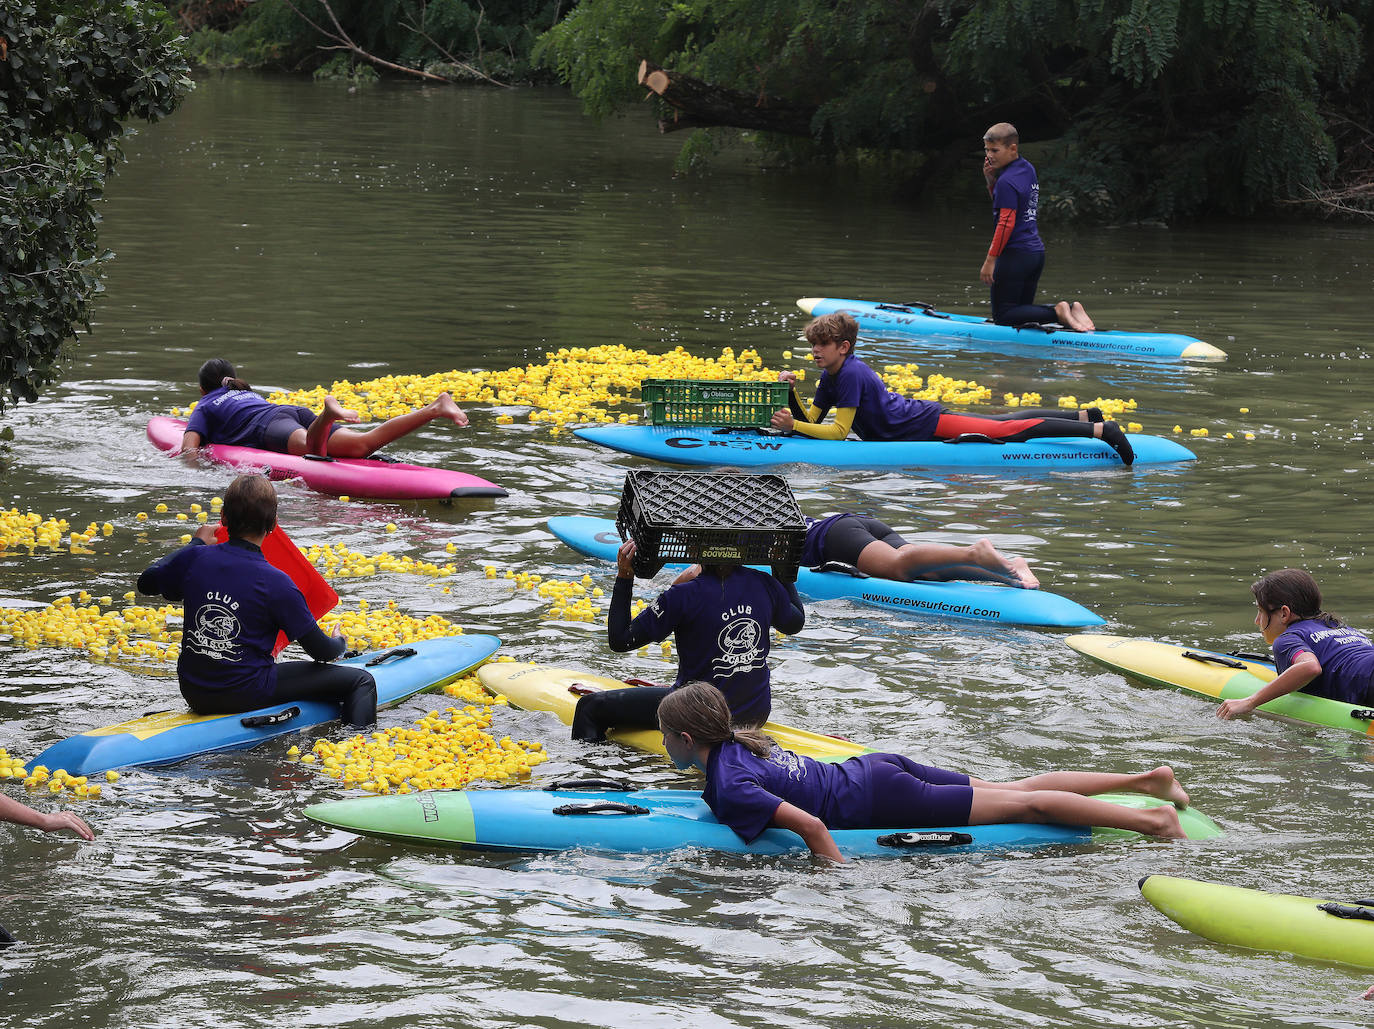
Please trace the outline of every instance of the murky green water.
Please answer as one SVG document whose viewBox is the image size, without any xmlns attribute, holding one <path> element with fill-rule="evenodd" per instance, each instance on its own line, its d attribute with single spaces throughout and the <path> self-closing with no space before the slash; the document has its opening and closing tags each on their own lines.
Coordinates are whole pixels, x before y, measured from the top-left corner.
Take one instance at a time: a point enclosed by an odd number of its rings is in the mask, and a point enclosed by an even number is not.
<svg viewBox="0 0 1374 1029">
<path fill-rule="evenodd" d="M 5 830 L 0 920 L 29 944 L 0 955 L 1 1022 L 16 1025 L 968 1025 L 1357 1025 L 1369 1019 L 1356 970 L 1215 946 L 1175 927 L 1138 898 L 1136 879 L 1157 871 L 1291 892 L 1367 897 L 1374 747 L 1354 736 L 1267 720 L 1220 724 L 1210 704 L 1096 671 L 1051 633 L 907 619 L 833 602 L 812 608 L 806 632 L 774 649 L 777 715 L 995 779 L 1057 767 L 1132 768 L 1168 761 L 1228 836 L 1209 843 L 1136 842 L 1029 855 L 930 857 L 821 870 L 805 860 L 753 860 L 710 854 L 493 859 L 413 851 L 326 832 L 301 820 L 303 805 L 336 796 L 275 746 L 127 777 L 81 809 L 99 833 L 94 845 Z M 796 344 L 799 295 L 919 298 L 976 311 L 987 224 L 978 184 L 929 210 L 904 207 L 848 174 L 761 172 L 730 164 L 698 181 L 669 176 L 676 143 L 637 118 L 596 127 L 560 94 L 382 88 L 352 94 L 299 82 L 222 78 L 206 81 L 181 113 L 135 138 L 107 206 L 103 240 L 120 255 L 64 386 L 5 417 L 15 431 L 0 502 L 117 529 L 94 553 L 0 557 L 0 596 L 37 603 L 80 588 L 116 596 L 185 529 L 168 515 L 133 520 L 162 501 L 175 513 L 222 490 L 225 473 L 166 460 L 143 441 L 145 419 L 190 399 L 195 368 L 209 354 L 229 355 L 257 385 L 303 386 L 348 377 L 522 364 L 559 345 L 758 349 L 771 363 Z M 1247 584 L 1265 569 L 1301 563 L 1318 575 L 1333 610 L 1374 628 L 1367 550 L 1371 229 L 1257 224 L 1072 233 L 1049 225 L 1048 293 L 1075 288 L 1102 326 L 1172 328 L 1229 350 L 1228 363 L 1202 366 L 870 348 L 1003 391 L 1135 397 L 1147 432 L 1208 427 L 1190 468 L 996 477 L 795 470 L 792 481 L 808 513 L 861 505 L 911 533 L 939 539 L 983 535 L 1032 558 L 1046 585 L 1101 612 L 1111 632 L 1257 650 Z M 597 627 L 544 621 L 538 604 L 481 573 L 484 563 L 562 578 L 609 571 L 575 556 L 542 529 L 555 513 L 609 514 L 629 461 L 522 424 L 504 429 L 479 407 L 467 433 L 430 427 L 394 450 L 404 457 L 474 470 L 511 488 L 509 500 L 445 507 L 340 502 L 284 486 L 282 518 L 298 540 L 432 556 L 457 543 L 461 568 L 451 596 L 428 580 L 395 575 L 339 584 L 346 600 L 385 600 L 501 635 L 513 658 L 573 663 L 619 675 L 668 675 L 661 658 L 610 654 Z M 68 734 L 168 704 L 175 681 L 93 663 L 68 651 L 0 647 L 0 745 L 25 758 Z M 503 711 L 501 729 L 548 743 L 548 774 L 597 768 L 663 786 L 689 783 L 655 761 L 615 749 L 575 746 L 544 716 Z M 395 725 L 429 706 L 421 699 L 383 717 Z"/>
</svg>

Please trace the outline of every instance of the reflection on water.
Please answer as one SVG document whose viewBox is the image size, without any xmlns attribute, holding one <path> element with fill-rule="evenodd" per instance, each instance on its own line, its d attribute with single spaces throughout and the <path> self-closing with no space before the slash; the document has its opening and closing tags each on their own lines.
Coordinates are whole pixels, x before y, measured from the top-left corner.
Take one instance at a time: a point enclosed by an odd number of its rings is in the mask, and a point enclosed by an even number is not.
<svg viewBox="0 0 1374 1029">
<path fill-rule="evenodd" d="M 806 631 L 774 648 L 778 717 L 996 779 L 1061 767 L 1136 768 L 1168 761 L 1228 835 L 1205 843 L 1125 842 L 1028 854 L 916 857 L 824 870 L 807 861 L 687 853 L 649 858 L 586 854 L 500 859 L 363 842 L 303 822 L 300 808 L 336 794 L 284 756 L 289 742 L 126 777 L 84 810 L 99 832 L 95 845 L 8 832 L 0 921 L 29 943 L 0 955 L 0 978 L 18 1025 L 596 1025 L 1349 1025 L 1362 1018 L 1353 970 L 1214 946 L 1173 926 L 1138 899 L 1135 880 L 1154 871 L 1343 898 L 1370 892 L 1362 870 L 1374 800 L 1374 747 L 1357 737 L 1268 720 L 1221 724 L 1207 701 L 1127 683 L 1070 652 L 1055 632 L 921 620 L 832 601 L 812 608 Z M 223 490 L 224 471 L 170 461 L 142 441 L 145 419 L 192 399 L 195 367 L 209 354 L 228 355 L 255 384 L 297 386 L 385 374 L 519 365 L 561 345 L 756 349 L 775 366 L 798 344 L 797 296 L 923 297 L 951 310 L 980 312 L 987 221 L 975 167 L 964 206 L 904 208 L 847 173 L 767 172 L 729 164 L 699 180 L 669 175 L 675 143 L 636 118 L 593 125 L 561 94 L 387 87 L 350 94 L 293 81 L 214 78 L 169 123 L 141 131 L 106 206 L 104 240 L 117 253 L 92 334 L 75 351 L 67 382 L 39 404 L 15 409 L 3 500 L 25 509 L 117 526 L 87 554 L 0 554 L 0 596 L 38 603 L 77 589 L 117 596 L 186 529 L 169 515 L 134 519 L 164 501 L 174 513 Z M 1147 432 L 1206 427 L 1195 466 L 1139 472 L 921 475 L 788 469 L 804 510 L 866 509 L 920 539 L 991 539 L 1032 559 L 1046 585 L 1102 613 L 1110 631 L 1255 650 L 1247 584 L 1265 569 L 1306 565 L 1347 620 L 1374 628 L 1366 559 L 1369 229 L 1264 224 L 1076 231 L 1049 224 L 1046 289 L 1079 295 L 1103 326 L 1173 329 L 1217 343 L 1231 360 L 1205 366 L 872 346 L 875 361 L 909 361 L 1004 392 L 1134 397 Z M 556 513 L 610 514 L 632 461 L 475 409 L 470 431 L 434 424 L 392 448 L 402 458 L 467 468 L 510 488 L 508 500 L 443 504 L 344 503 L 283 485 L 282 518 L 299 542 L 400 549 L 418 558 L 460 548 L 453 593 L 404 575 L 338 583 L 346 601 L 385 599 L 503 636 L 508 655 L 653 678 L 671 674 L 660 655 L 611 655 L 597 626 L 553 622 L 484 564 L 566 579 L 611 571 L 562 547 L 542 526 Z M 0 650 L 0 745 L 26 758 L 66 734 L 169 704 L 174 681 L 53 651 Z M 548 743 L 547 776 L 592 769 L 659 786 L 692 783 L 649 756 L 572 744 L 549 715 L 501 711 L 501 731 Z M 394 725 L 435 703 L 420 697 L 383 717 Z"/>
</svg>

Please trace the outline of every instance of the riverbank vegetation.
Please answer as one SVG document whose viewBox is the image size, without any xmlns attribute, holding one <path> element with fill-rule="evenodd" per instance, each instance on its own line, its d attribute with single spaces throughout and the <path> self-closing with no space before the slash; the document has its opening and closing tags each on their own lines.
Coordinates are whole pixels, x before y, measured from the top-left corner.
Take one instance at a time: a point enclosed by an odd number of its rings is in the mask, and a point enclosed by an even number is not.
<svg viewBox="0 0 1374 1029">
<path fill-rule="evenodd" d="M 96 204 L 121 158 L 118 142 L 129 119 L 155 121 L 171 112 L 191 88 L 190 69 L 171 19 L 159 5 L 131 0 L 116 5 L 96 0 L 20 0 L 0 5 L 0 413 L 12 401 L 37 399 L 38 391 L 58 378 L 63 347 L 80 326 L 89 327 L 90 304 L 100 287 L 100 265 L 109 256 L 99 246 Z"/>
<path fill-rule="evenodd" d="M 1374 0 L 1168 0 L 1162 3 L 1116 0 L 673 0 L 172 0 L 203 62 L 358 77 L 359 69 L 445 81 L 523 82 L 551 73 L 570 87 L 593 116 L 650 108 L 661 132 L 686 132 L 678 168 L 693 168 L 719 146 L 743 141 L 771 160 L 887 160 L 910 169 L 916 189 L 966 172 L 988 123 L 1014 121 L 1045 166 L 1043 203 L 1057 216 L 1097 221 L 1176 220 L 1215 214 L 1246 216 L 1296 206 L 1327 213 L 1374 217 L 1374 72 L 1369 52 Z"/>
</svg>

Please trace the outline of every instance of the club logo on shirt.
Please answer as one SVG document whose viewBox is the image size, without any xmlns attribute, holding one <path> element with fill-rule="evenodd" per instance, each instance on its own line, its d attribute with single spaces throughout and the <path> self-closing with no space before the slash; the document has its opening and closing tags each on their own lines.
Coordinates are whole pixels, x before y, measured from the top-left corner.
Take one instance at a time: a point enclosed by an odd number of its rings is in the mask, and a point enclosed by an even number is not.
<svg viewBox="0 0 1374 1029">
<path fill-rule="evenodd" d="M 241 632 L 241 625 L 231 608 L 210 602 L 197 609 L 194 627 L 186 631 L 184 642 L 187 648 L 197 654 L 219 661 L 239 661 L 242 647 L 237 643 Z"/>
<path fill-rule="evenodd" d="M 722 678 L 750 671 L 763 666 L 761 651 L 763 632 L 759 623 L 750 617 L 739 617 L 728 623 L 719 634 L 717 642 L 719 655 L 713 662 L 713 675 Z"/>
<path fill-rule="evenodd" d="M 798 781 L 806 778 L 806 772 L 799 755 L 774 744 L 769 754 L 768 761 L 785 771 L 789 780 Z"/>
</svg>

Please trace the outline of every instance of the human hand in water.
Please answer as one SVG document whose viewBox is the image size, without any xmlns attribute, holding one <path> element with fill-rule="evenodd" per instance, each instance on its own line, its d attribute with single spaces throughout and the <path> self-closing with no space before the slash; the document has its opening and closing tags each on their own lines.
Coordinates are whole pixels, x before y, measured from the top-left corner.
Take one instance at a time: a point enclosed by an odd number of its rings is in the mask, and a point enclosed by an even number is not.
<svg viewBox="0 0 1374 1029">
<path fill-rule="evenodd" d="M 71 811 L 58 811 L 46 815 L 40 827 L 47 832 L 56 832 L 66 830 L 87 841 L 93 841 L 94 833 L 86 823 Z"/>
<path fill-rule="evenodd" d="M 1224 720 L 1228 720 L 1241 715 L 1249 714 L 1255 706 L 1250 698 L 1228 700 L 1222 703 L 1216 713 L 1217 717 Z"/>
<path fill-rule="evenodd" d="M 780 409 L 771 416 L 770 423 L 772 427 L 778 429 L 786 431 L 791 431 L 794 427 L 795 422 L 792 413 L 788 410 L 784 409 Z"/>
</svg>

